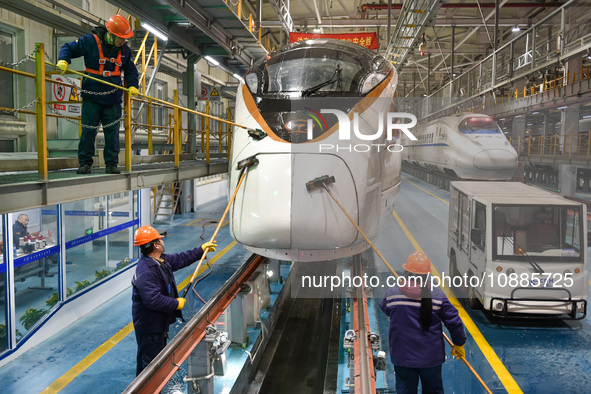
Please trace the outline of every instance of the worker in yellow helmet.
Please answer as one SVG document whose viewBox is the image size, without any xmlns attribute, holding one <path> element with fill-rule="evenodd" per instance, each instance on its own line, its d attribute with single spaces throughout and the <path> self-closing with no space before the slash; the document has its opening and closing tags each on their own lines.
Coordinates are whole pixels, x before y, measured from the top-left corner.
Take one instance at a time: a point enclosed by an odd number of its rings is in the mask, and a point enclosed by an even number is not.
<svg viewBox="0 0 591 394">
<path fill-rule="evenodd" d="M 117 14 L 109 19 L 105 26 L 94 27 L 92 34 L 86 34 L 76 41 L 64 44 L 60 50 L 57 68 L 63 72 L 67 71 L 69 64 L 73 58 L 84 57 L 85 69 L 86 74 L 113 84 L 122 85 L 122 73 L 132 95 L 138 94 L 138 73 L 132 58 L 131 49 L 126 45 L 127 40 L 133 36 L 133 32 L 127 19 L 121 15 Z M 82 133 L 78 146 L 79 174 L 90 174 L 95 152 L 95 140 L 99 124 L 102 123 L 105 140 L 104 159 L 106 165 L 105 172 L 109 174 L 119 174 L 121 170 L 117 168 L 120 149 L 119 132 L 119 120 L 121 116 L 122 90 L 101 83 L 84 77 L 82 84 L 82 109 L 81 113 Z"/>
<path fill-rule="evenodd" d="M 388 315 L 390 320 L 389 333 L 390 356 L 396 373 L 396 392 L 400 394 L 416 393 L 420 379 L 423 393 L 443 393 L 443 385 L 441 373 L 442 365 L 445 360 L 445 345 L 442 330 L 442 322 L 447 327 L 455 345 L 450 353 L 457 358 L 465 357 L 464 345 L 466 341 L 464 327 L 456 309 L 449 301 L 440 288 L 436 288 L 431 292 L 428 276 L 431 272 L 431 261 L 423 252 L 416 251 L 409 256 L 403 266 L 406 273 L 406 281 L 398 280 L 397 283 L 404 286 L 389 288 L 380 304 L 382 311 Z"/>
<path fill-rule="evenodd" d="M 206 250 L 214 252 L 217 245 L 215 241 L 207 242 L 196 248 L 178 254 L 164 254 L 165 248 L 162 235 L 150 225 L 145 225 L 137 229 L 134 236 L 134 245 L 139 246 L 142 254 L 138 262 L 132 284 L 132 314 L 138 348 L 136 374 L 138 375 L 159 353 L 166 346 L 168 335 L 169 325 L 176 321 L 177 316 L 182 318 L 181 312 L 187 300 L 179 297 L 176 283 L 173 272 L 190 265 L 200 259 Z"/>
</svg>

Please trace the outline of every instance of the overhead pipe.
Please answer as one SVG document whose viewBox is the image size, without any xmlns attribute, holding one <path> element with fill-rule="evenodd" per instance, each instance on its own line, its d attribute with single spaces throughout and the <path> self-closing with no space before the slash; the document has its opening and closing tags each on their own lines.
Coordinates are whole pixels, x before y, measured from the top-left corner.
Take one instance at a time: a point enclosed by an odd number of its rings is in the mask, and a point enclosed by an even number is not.
<svg viewBox="0 0 591 394">
<path fill-rule="evenodd" d="M 563 6 L 566 2 L 537 3 L 522 2 L 518 3 L 513 3 L 505 4 L 502 8 L 548 8 L 552 7 L 555 8 Z M 475 3 L 446 3 L 441 5 L 440 8 L 453 8 L 451 9 L 461 8 L 483 8 L 496 8 L 496 3 L 480 3 L 482 4 Z M 388 4 L 364 4 L 360 6 L 361 12 L 366 12 L 370 10 L 388 10 Z M 392 4 L 390 9 L 402 9 L 402 4 Z"/>
</svg>

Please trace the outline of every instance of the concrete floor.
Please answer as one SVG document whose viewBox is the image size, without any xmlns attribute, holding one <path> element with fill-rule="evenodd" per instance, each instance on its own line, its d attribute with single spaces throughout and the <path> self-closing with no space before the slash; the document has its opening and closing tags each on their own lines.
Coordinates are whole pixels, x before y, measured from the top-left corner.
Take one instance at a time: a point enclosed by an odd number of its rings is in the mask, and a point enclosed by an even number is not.
<svg viewBox="0 0 591 394">
<path fill-rule="evenodd" d="M 471 311 L 463 299 L 458 306 L 468 329 L 467 359 L 493 392 L 558 393 L 587 393 L 591 384 L 591 327 L 589 318 L 579 321 L 553 320 L 533 321 L 496 319 L 481 311 Z M 0 378 L 3 383 L 2 392 L 13 393 L 61 392 L 68 393 L 120 393 L 133 380 L 135 373 L 135 338 L 128 325 L 131 321 L 130 288 L 42 344 L 37 346 L 0 369 Z M 401 221 L 393 220 L 374 243 L 398 272 L 406 257 L 418 247 L 423 249 L 439 272 L 447 272 L 449 263 L 445 252 L 447 243 L 448 192 L 406 175 L 395 210 Z M 168 252 L 182 251 L 201 243 L 202 222 L 220 217 L 227 201 L 222 199 L 205 206 L 197 213 L 176 217 L 173 226 L 168 227 L 169 236 L 165 241 Z M 214 265 L 214 273 L 204 281 L 199 293 L 207 300 L 216 290 L 250 254 L 240 244 L 230 248 Z M 447 393 L 471 393 L 484 391 L 463 363 L 449 356 L 443 367 L 444 386 Z M 374 327 L 381 337 L 383 350 L 388 351 L 387 339 L 388 319 L 377 307 L 385 289 L 375 289 L 375 302 L 370 303 L 375 322 Z M 387 372 L 378 372 L 378 388 L 394 387 L 395 377 L 388 353 Z M 218 238 L 218 253 L 233 242 L 225 225 Z M 372 268 L 376 274 L 384 276 L 390 273 L 372 252 L 368 259 L 375 261 Z M 185 316 L 195 313 L 202 304 L 194 297 L 190 297 Z M 177 272 L 176 278 L 179 283 L 192 274 L 192 267 Z M 100 345 L 114 342 L 114 346 L 100 357 Z M 183 386 L 179 377 L 175 377 L 176 385 L 170 392 L 178 392 Z M 209 239 L 215 227 L 209 225 L 202 239 Z M 223 393 L 229 392 L 230 383 L 215 386 Z M 244 353 L 238 351 L 234 357 L 243 359 Z M 344 368 L 344 349 L 339 368 Z M 175 325 L 172 332 L 177 332 L 180 326 Z M 78 370 L 69 371 L 79 363 Z M 345 376 L 339 372 L 339 381 Z M 446 345 L 448 354 L 452 349 Z"/>
</svg>

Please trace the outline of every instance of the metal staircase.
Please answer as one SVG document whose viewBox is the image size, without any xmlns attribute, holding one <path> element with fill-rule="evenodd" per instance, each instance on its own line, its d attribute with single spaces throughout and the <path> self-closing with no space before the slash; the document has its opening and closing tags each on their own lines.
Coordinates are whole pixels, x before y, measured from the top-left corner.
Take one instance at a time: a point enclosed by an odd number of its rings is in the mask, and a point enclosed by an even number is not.
<svg viewBox="0 0 591 394">
<path fill-rule="evenodd" d="M 176 209 L 178 205 L 182 188 L 182 182 L 174 182 L 171 184 L 160 185 L 157 189 L 155 197 L 155 214 L 153 224 L 171 225 Z"/>
</svg>

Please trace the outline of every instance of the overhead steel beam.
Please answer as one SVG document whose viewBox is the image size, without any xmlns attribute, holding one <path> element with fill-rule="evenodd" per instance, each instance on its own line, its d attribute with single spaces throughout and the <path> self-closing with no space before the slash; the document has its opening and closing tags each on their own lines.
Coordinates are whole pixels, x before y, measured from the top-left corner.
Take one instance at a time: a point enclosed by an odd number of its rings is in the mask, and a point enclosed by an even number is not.
<svg viewBox="0 0 591 394">
<path fill-rule="evenodd" d="M 0 0 L 0 5 L 4 8 L 17 14 L 73 36 L 81 36 L 90 32 L 94 26 L 81 21 L 76 17 L 65 14 L 59 10 L 52 7 L 42 2 L 30 0 Z"/>
<path fill-rule="evenodd" d="M 97 26 L 104 25 L 107 21 L 81 8 L 76 6 L 65 0 L 46 0 L 46 1 L 67 12 L 73 15 L 91 22 Z"/>
<path fill-rule="evenodd" d="M 386 59 L 392 61 L 396 69 L 401 68 L 411 54 L 421 35 L 430 24 L 435 20 L 435 16 L 439 9 L 441 4 L 439 1 L 421 0 L 408 0 L 403 3 L 402 9 L 392 36 L 388 38 L 388 46 L 386 52 Z"/>
<path fill-rule="evenodd" d="M 283 29 L 285 30 L 287 34 L 294 31 L 294 23 L 290 14 L 289 9 L 289 4 L 284 0 L 268 0 L 271 6 L 275 12 Z"/>
<path fill-rule="evenodd" d="M 343 19 L 333 18 L 331 27 L 338 28 L 345 28 L 380 27 L 389 25 L 387 19 Z M 439 27 L 449 27 L 453 25 L 465 27 L 470 27 L 483 26 L 482 20 L 478 18 L 436 18 L 433 24 Z M 525 26 L 529 26 L 537 21 L 530 18 L 504 18 L 499 20 L 499 26 L 512 27 L 517 25 Z M 281 21 L 262 21 L 261 26 L 265 28 L 283 28 Z M 298 26 L 313 26 L 317 24 L 317 19 L 313 18 L 307 18 Z M 494 27 L 494 22 L 487 22 L 487 26 Z M 328 18 L 322 18 L 323 23 L 328 22 Z M 393 15 L 394 20 L 397 17 Z"/>
<path fill-rule="evenodd" d="M 200 56 L 202 53 L 201 49 L 198 47 L 182 29 L 175 26 L 170 27 L 164 24 L 162 20 L 149 13 L 150 7 L 133 0 L 106 0 L 116 6 L 124 9 L 129 12 L 137 18 L 148 22 L 158 29 L 167 34 L 169 40 L 181 46 L 188 51 Z"/>
<path fill-rule="evenodd" d="M 242 63 L 251 67 L 254 59 L 249 56 L 243 51 L 243 47 L 224 29 L 224 27 L 194 2 L 189 3 L 184 0 L 167 0 L 166 2 L 183 15 L 192 23 L 210 37 L 218 44 L 228 51 L 230 55 L 238 59 Z"/>
</svg>

